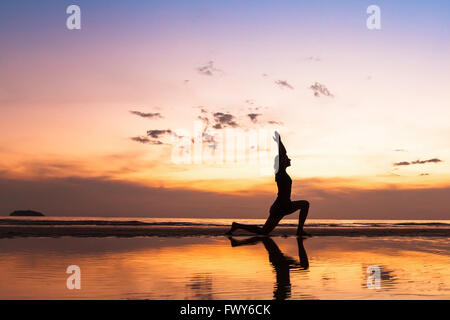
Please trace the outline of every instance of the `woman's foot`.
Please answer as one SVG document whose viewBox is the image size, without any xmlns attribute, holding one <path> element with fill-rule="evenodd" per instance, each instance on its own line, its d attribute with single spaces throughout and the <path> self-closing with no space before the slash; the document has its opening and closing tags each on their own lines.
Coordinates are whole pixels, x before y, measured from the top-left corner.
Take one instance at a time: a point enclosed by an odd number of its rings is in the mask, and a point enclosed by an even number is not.
<svg viewBox="0 0 450 320">
<path fill-rule="evenodd" d="M 236 229 L 236 224 L 237 223 L 233 222 L 231 227 L 230 230 L 225 233 L 227 235 L 232 235 L 232 234 Z"/>
</svg>

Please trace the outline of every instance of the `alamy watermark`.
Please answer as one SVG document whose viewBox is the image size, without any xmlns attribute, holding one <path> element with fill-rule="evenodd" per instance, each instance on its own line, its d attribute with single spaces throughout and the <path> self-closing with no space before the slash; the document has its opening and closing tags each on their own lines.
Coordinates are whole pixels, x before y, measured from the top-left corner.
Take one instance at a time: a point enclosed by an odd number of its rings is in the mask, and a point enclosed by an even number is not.
<svg viewBox="0 0 450 320">
<path fill-rule="evenodd" d="M 77 5 L 72 4 L 67 7 L 66 12 L 71 16 L 67 17 L 66 24 L 67 29 L 72 30 L 81 30 L 81 8 Z M 366 12 L 369 15 L 366 20 L 366 25 L 369 30 L 381 30 L 381 8 L 377 5 L 371 5 L 367 7 Z"/>
<path fill-rule="evenodd" d="M 80 30 L 81 28 L 81 8 L 77 5 L 71 5 L 67 7 L 66 12 L 66 13 L 71 15 L 66 19 L 66 25 L 67 29 L 72 30 Z"/>
<path fill-rule="evenodd" d="M 369 5 L 371 6 L 367 7 L 366 13 L 369 14 L 369 15 L 366 21 L 366 25 L 369 30 L 380 30 L 381 28 L 381 10 L 379 6 L 375 5 Z"/>
<path fill-rule="evenodd" d="M 278 148 L 277 139 L 275 135 L 277 128 L 271 127 L 245 130 L 237 128 L 214 129 L 205 127 L 203 121 L 194 121 L 194 129 L 192 134 L 187 130 L 181 129 L 174 131 L 173 135 L 171 159 L 174 164 L 216 164 L 220 165 L 231 164 L 249 164 L 259 167 L 262 174 L 268 173 L 273 174 L 273 171 L 278 169 L 277 157 L 278 153 Z"/>
<path fill-rule="evenodd" d="M 370 289 L 380 289 L 381 287 L 381 270 L 379 266 L 375 265 L 371 265 L 367 267 L 366 273 L 370 275 L 368 276 L 367 281 L 367 288 Z"/>
<path fill-rule="evenodd" d="M 66 285 L 67 289 L 72 290 L 76 289 L 79 290 L 81 289 L 81 270 L 79 266 L 75 265 L 71 265 L 67 267 L 66 272 L 68 274 L 72 274 L 67 278 L 66 283 Z"/>
</svg>

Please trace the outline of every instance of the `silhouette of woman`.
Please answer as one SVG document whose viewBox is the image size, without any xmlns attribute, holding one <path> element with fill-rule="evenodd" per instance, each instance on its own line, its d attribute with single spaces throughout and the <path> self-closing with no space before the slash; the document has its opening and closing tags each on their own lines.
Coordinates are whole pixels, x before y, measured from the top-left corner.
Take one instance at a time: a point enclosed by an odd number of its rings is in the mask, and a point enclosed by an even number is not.
<svg viewBox="0 0 450 320">
<path fill-rule="evenodd" d="M 303 237 L 297 237 L 297 241 L 299 258 L 299 262 L 297 262 L 292 258 L 283 254 L 275 242 L 269 237 L 254 237 L 242 240 L 237 240 L 231 237 L 229 237 L 232 247 L 247 245 L 253 245 L 262 242 L 269 255 L 269 260 L 275 270 L 276 276 L 276 284 L 274 287 L 274 299 L 283 300 L 291 297 L 291 291 L 290 270 L 294 270 L 305 271 L 309 269 L 309 262 L 307 254 L 303 244 Z"/>
<path fill-rule="evenodd" d="M 275 136 L 272 138 L 278 143 L 278 155 L 275 159 L 275 179 L 278 189 L 278 195 L 275 201 L 270 208 L 270 213 L 268 218 L 263 227 L 255 225 L 249 225 L 233 222 L 231 228 L 226 234 L 231 234 L 238 229 L 242 229 L 260 235 L 268 235 L 278 224 L 283 217 L 293 213 L 299 209 L 299 220 L 297 232 L 297 236 L 310 236 L 303 229 L 304 224 L 308 214 L 309 208 L 309 202 L 305 200 L 291 201 L 290 197 L 291 195 L 292 181 L 285 169 L 291 165 L 291 160 L 288 158 L 286 150 L 281 140 L 279 133 L 275 131 Z"/>
</svg>

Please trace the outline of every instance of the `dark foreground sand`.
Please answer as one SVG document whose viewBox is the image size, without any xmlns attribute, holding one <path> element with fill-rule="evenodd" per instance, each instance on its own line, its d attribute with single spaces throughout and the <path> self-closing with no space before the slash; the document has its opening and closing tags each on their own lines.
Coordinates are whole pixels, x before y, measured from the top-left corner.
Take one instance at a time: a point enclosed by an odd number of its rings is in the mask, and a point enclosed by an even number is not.
<svg viewBox="0 0 450 320">
<path fill-rule="evenodd" d="M 96 226 L 85 225 L 81 226 L 65 225 L 0 225 L 0 238 L 21 237 L 60 237 L 64 236 L 81 237 L 138 237 L 147 236 L 170 237 L 201 236 L 223 236 L 230 227 L 218 226 L 138 226 Z M 397 236 L 442 237 L 450 237 L 450 228 L 434 227 L 420 228 L 416 227 L 400 228 L 360 227 L 305 227 L 305 230 L 313 236 L 343 236 L 358 237 L 362 236 L 373 237 Z M 278 227 L 270 234 L 276 236 L 296 236 L 296 227 Z M 234 235 L 250 235 L 250 233 L 242 231 L 238 231 Z"/>
</svg>

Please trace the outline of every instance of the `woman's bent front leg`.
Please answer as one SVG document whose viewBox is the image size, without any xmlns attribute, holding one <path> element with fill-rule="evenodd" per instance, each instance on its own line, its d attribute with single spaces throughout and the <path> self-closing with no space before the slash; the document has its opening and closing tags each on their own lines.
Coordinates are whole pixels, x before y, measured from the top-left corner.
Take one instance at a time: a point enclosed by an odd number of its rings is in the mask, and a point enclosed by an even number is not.
<svg viewBox="0 0 450 320">
<path fill-rule="evenodd" d="M 297 232 L 297 236 L 307 235 L 303 230 L 304 224 L 307 217 L 310 205 L 308 201 L 304 200 L 299 200 L 301 201 L 293 201 L 293 206 L 296 210 L 300 209 L 299 216 L 299 220 Z"/>
<path fill-rule="evenodd" d="M 282 217 L 283 216 L 272 213 L 271 213 L 268 218 L 263 227 L 262 228 L 262 234 L 267 235 L 276 227 L 282 218 Z"/>
</svg>

